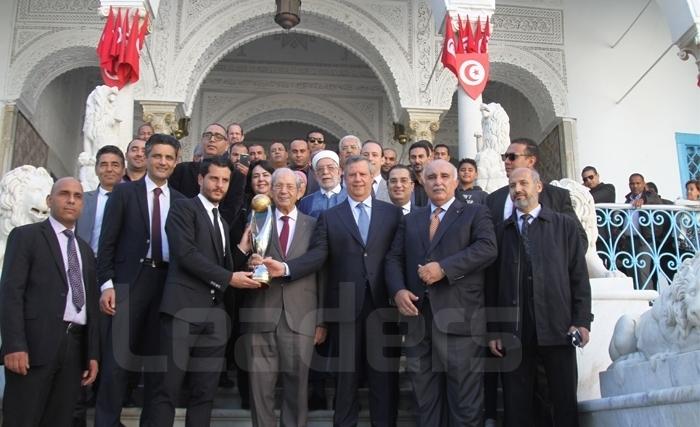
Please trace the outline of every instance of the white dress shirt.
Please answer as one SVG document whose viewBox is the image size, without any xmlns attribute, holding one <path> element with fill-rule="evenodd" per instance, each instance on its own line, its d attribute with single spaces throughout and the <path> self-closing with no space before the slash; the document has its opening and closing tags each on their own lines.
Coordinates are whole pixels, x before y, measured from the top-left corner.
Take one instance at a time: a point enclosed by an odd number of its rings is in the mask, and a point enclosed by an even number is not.
<svg viewBox="0 0 700 427">
<path fill-rule="evenodd" d="M 96 203 L 95 218 L 93 227 L 91 237 L 90 245 L 96 257 L 98 253 L 98 246 L 105 206 L 108 199 L 108 193 L 102 186 L 98 187 L 98 191 Z"/>
<path fill-rule="evenodd" d="M 410 213 L 411 211 L 411 203 L 410 199 L 407 203 L 402 206 L 401 206 L 403 213 L 403 215 L 406 215 Z"/>
<path fill-rule="evenodd" d="M 442 221 L 447 211 L 452 204 L 455 200 L 455 199 L 454 195 L 453 197 L 441 206 L 438 207 L 442 208 L 442 212 L 438 215 L 440 221 Z M 430 207 L 431 217 L 435 210 L 438 206 L 434 205 L 431 201 L 430 203 Z"/>
<path fill-rule="evenodd" d="M 210 201 L 204 196 L 199 192 L 198 196 L 204 207 L 213 226 L 214 226 L 214 219 L 212 209 L 217 208 L 218 210 L 219 204 L 214 204 Z M 222 241 L 224 252 L 226 249 L 226 241 L 227 241 L 222 222 L 221 216 L 221 212 L 219 210 L 218 221 L 219 225 L 218 226 Z"/>
<path fill-rule="evenodd" d="M 542 208 L 541 204 L 537 204 L 539 205 L 533 209 L 533 210 L 528 213 L 531 217 L 529 221 L 528 220 L 528 224 L 532 224 L 533 220 L 538 217 L 542 209 Z M 517 221 L 518 228 L 521 232 L 522 230 L 523 220 L 522 216 L 523 218 L 524 213 L 518 209 L 516 209 Z"/>
<path fill-rule="evenodd" d="M 63 321 L 84 325 L 87 323 L 86 305 L 78 312 L 72 300 L 72 290 L 70 284 L 67 287 L 65 310 L 63 316 Z M 63 261 L 65 276 L 67 281 L 69 280 L 68 269 L 68 237 L 62 231 L 68 229 L 51 216 L 49 216 L 50 223 L 56 235 L 61 251 Z M 83 265 L 77 234 L 75 237 L 75 244 L 82 281 L 81 285 L 83 289 L 83 295 L 86 296 L 85 301 L 87 301 L 87 296 L 85 292 L 85 279 L 83 276 Z M 75 233 L 75 228 L 69 229 Z"/>
<path fill-rule="evenodd" d="M 503 219 L 505 220 L 509 218 L 512 214 L 513 210 L 513 202 L 510 196 L 510 195 L 509 191 L 508 193 L 505 200 L 504 206 Z"/>
<path fill-rule="evenodd" d="M 357 201 L 350 197 L 348 197 L 348 201 L 350 205 L 352 214 L 357 225 L 358 222 L 358 213 L 356 208 L 359 203 L 363 203 L 366 205 L 363 208 L 367 214 L 368 218 L 370 224 L 371 222 L 371 215 L 372 199 L 371 194 L 368 198 L 363 201 Z"/>
<path fill-rule="evenodd" d="M 321 188 L 321 193 L 325 196 L 330 199 L 332 195 L 336 195 L 340 193 L 342 189 L 341 185 L 339 183 L 337 186 L 332 189 L 327 191 Z"/>
<path fill-rule="evenodd" d="M 288 214 L 286 214 L 289 218 L 288 223 L 289 231 L 287 243 L 287 247 L 283 249 L 288 253 L 293 240 L 294 235 L 295 231 L 298 214 L 296 207 Z M 277 233 L 279 239 L 284 223 L 281 218 L 285 216 L 282 212 L 275 208 L 275 214 Z"/>
<path fill-rule="evenodd" d="M 162 191 L 159 198 L 160 210 L 160 223 L 162 247 L 162 257 L 164 262 L 169 262 L 169 249 L 167 235 L 165 229 L 165 225 L 170 205 L 170 193 L 167 181 L 164 185 L 160 187 Z M 150 226 L 152 222 L 153 200 L 153 191 L 157 186 L 146 173 L 145 179 L 149 216 L 149 221 L 148 228 L 150 231 Z M 150 244 L 146 258 L 152 258 L 152 248 Z"/>
</svg>

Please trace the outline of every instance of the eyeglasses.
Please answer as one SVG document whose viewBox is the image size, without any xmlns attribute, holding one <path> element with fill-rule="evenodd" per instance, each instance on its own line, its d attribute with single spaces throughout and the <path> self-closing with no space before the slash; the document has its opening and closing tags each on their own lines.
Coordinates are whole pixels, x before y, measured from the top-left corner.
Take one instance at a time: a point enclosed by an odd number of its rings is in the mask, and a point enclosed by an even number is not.
<svg viewBox="0 0 700 427">
<path fill-rule="evenodd" d="M 349 145 L 347 146 L 343 147 L 342 146 L 341 151 L 355 151 L 359 149 L 359 146 L 355 145 Z"/>
<path fill-rule="evenodd" d="M 226 140 L 226 136 L 222 134 L 219 133 L 205 132 L 202 135 L 202 139 L 206 140 L 210 140 L 213 136 L 214 141 L 220 142 Z"/>
<path fill-rule="evenodd" d="M 584 182 L 588 181 L 592 181 L 594 179 L 595 175 L 588 175 L 590 176 L 586 176 L 582 177 L 582 178 Z"/>
<path fill-rule="evenodd" d="M 309 143 L 324 143 L 324 139 L 323 138 L 309 137 L 307 139 Z"/>
<path fill-rule="evenodd" d="M 517 157 L 526 156 L 532 156 L 531 154 L 523 153 L 504 153 L 506 154 L 501 154 L 501 158 L 504 162 L 507 160 L 511 161 L 511 162 L 515 161 Z"/>
</svg>

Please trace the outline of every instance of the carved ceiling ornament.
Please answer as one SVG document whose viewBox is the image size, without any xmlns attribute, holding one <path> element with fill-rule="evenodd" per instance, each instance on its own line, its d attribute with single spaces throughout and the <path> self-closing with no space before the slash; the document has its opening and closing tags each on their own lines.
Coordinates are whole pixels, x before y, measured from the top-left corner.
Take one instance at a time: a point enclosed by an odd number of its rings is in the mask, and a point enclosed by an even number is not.
<svg viewBox="0 0 700 427">
<path fill-rule="evenodd" d="M 339 132 L 341 137 L 347 134 L 366 135 L 366 139 L 379 134 L 379 129 L 372 129 L 368 125 L 379 123 L 376 119 L 368 123 L 363 118 L 357 117 L 356 109 L 339 100 L 331 101 L 312 96 L 280 94 L 276 94 L 247 100 L 244 104 L 237 103 L 235 107 L 229 111 L 216 113 L 210 112 L 208 116 L 222 123 L 240 122 L 247 131 L 252 127 L 259 127 L 265 124 L 279 122 L 281 118 L 287 121 L 287 116 L 281 115 L 281 111 L 291 112 L 298 117 L 297 121 L 304 122 L 302 118 L 314 116 L 319 117 L 323 116 L 328 124 L 328 128 L 334 132 Z M 379 115 L 378 106 L 370 107 L 374 115 Z M 204 104 L 209 103 L 209 98 L 204 97 Z"/>
<path fill-rule="evenodd" d="M 377 75 L 389 96 L 396 117 L 400 114 L 400 105 L 410 103 L 409 95 L 414 92 L 411 73 L 412 67 L 405 55 L 398 49 L 394 37 L 378 24 L 378 17 L 369 15 L 351 2 L 331 2 L 308 0 L 305 4 L 304 26 L 297 31 L 323 38 L 346 48 L 364 61 Z M 279 28 L 269 19 L 269 14 L 261 13 L 258 2 L 248 2 L 238 6 L 236 10 L 226 9 L 215 15 L 206 15 L 207 25 L 195 33 L 183 44 L 170 69 L 178 75 L 178 79 L 168 79 L 173 85 L 166 88 L 164 92 L 178 97 L 184 95 L 186 109 L 190 112 L 195 95 L 208 72 L 229 52 L 255 39 L 279 32 Z"/>
</svg>

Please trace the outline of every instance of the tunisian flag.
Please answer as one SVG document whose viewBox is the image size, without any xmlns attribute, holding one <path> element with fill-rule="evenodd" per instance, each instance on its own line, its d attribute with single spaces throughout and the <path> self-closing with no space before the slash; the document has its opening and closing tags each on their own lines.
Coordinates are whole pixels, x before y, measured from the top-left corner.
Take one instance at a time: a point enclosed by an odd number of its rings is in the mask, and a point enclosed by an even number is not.
<svg viewBox="0 0 700 427">
<path fill-rule="evenodd" d="M 140 50 L 143 45 L 143 38 L 145 37 L 148 23 L 147 18 L 140 30 L 138 25 L 140 18 L 138 11 L 134 14 L 133 20 L 129 29 L 129 11 L 125 12 L 123 18 L 120 9 L 115 19 L 111 8 L 103 33 L 97 48 L 97 53 L 100 60 L 101 73 L 105 84 L 112 87 L 123 88 L 126 84 L 138 81 L 140 64 Z"/>
<path fill-rule="evenodd" d="M 442 56 L 442 64 L 456 75 L 457 75 L 457 64 L 455 44 L 455 40 L 452 21 L 450 16 L 448 13 L 445 20 L 446 24 L 444 38 Z"/>
</svg>

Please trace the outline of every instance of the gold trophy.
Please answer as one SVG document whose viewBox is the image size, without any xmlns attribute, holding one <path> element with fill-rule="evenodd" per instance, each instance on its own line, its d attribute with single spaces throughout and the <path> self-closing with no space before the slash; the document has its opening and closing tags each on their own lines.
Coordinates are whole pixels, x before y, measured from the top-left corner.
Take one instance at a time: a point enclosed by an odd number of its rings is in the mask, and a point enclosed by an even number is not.
<svg viewBox="0 0 700 427">
<path fill-rule="evenodd" d="M 272 223 L 273 215 L 271 206 L 272 202 L 268 196 L 263 194 L 259 194 L 254 196 L 251 202 L 252 213 L 250 222 L 252 239 L 253 250 L 263 258 L 270 242 L 272 231 Z M 269 285 L 270 279 L 269 271 L 263 263 L 254 267 L 253 272 L 252 279 L 257 281 L 264 285 Z"/>
</svg>

